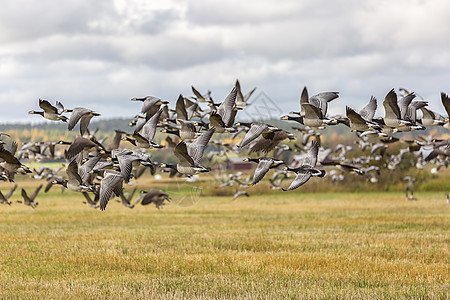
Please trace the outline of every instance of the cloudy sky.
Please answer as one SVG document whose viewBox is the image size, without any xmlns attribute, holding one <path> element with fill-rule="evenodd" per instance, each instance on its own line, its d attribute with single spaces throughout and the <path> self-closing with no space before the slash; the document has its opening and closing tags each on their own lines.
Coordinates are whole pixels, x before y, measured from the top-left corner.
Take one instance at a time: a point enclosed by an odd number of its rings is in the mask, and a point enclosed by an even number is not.
<svg viewBox="0 0 450 300">
<path fill-rule="evenodd" d="M 285 113 L 298 109 L 301 90 L 306 85 L 310 94 L 326 91 L 340 91 L 340 98 L 330 104 L 330 114 L 344 114 L 346 104 L 358 110 L 366 104 L 372 95 L 379 99 L 378 116 L 383 114 L 381 102 L 389 89 L 403 87 L 416 92 L 429 101 L 432 109 L 443 113 L 439 95 L 441 91 L 450 93 L 450 28 L 448 21 L 450 2 L 445 0 L 388 0 L 338 0 L 334 1 L 302 0 L 254 0 L 246 1 L 172 0 L 153 1 L 137 0 L 70 0 L 66 1 L 46 0 L 3 0 L 0 15 L 0 123 L 15 121 L 35 121 L 39 116 L 26 114 L 31 109 L 38 109 L 38 99 L 59 100 L 67 107 L 83 106 L 100 112 L 103 118 L 118 117 L 133 117 L 140 109 L 140 103 L 131 102 L 130 98 L 151 95 L 169 100 L 173 106 L 179 94 L 191 96 L 191 84 L 204 93 L 210 89 L 216 102 L 224 99 L 238 77 L 244 93 L 256 86 L 255 96 L 263 92 L 276 102 Z"/>
</svg>

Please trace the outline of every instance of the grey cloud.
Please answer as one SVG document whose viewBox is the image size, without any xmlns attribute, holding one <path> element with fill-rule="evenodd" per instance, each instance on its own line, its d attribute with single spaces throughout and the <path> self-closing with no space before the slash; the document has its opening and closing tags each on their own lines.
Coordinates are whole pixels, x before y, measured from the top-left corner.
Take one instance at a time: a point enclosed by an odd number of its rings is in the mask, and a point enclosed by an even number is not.
<svg viewBox="0 0 450 300">
<path fill-rule="evenodd" d="M 126 61 L 130 63 L 140 63 L 156 69 L 167 70 L 181 69 L 196 65 L 206 65 L 212 61 L 220 60 L 228 54 L 222 45 L 214 43 L 209 43 L 207 40 L 203 41 L 189 38 L 180 35 L 176 36 L 166 37 L 162 39 L 155 39 L 151 40 L 144 36 L 138 36 L 134 43 L 127 45 L 121 41 L 117 45 L 123 49 L 123 56 Z"/>
<path fill-rule="evenodd" d="M 91 32 L 90 22 L 94 22 L 106 16 L 114 17 L 116 14 L 114 8 L 114 3 L 110 0 L 90 1 L 86 0 L 78 1 L 63 1 L 45 0 L 37 2 L 30 0 L 9 0 L 2 4 L 2 8 L 0 12 L 0 38 L 3 42 L 37 38 L 50 35 L 59 34 L 73 34 Z"/>
<path fill-rule="evenodd" d="M 16 58 L 30 63 L 41 63 L 45 62 L 50 63 L 62 60 L 98 60 L 108 62 L 119 62 L 123 59 L 119 49 L 111 41 L 110 37 L 97 38 L 97 36 L 85 35 L 66 36 L 60 35 L 58 36 L 53 36 L 27 43 L 31 46 L 30 49 L 17 55 Z"/>
<path fill-rule="evenodd" d="M 138 32 L 144 34 L 148 34 L 152 35 L 164 33 L 164 31 L 170 27 L 173 23 L 181 19 L 181 16 L 176 12 L 170 9 L 163 9 L 159 10 L 152 11 L 150 15 L 140 22 L 138 22 L 137 29 Z"/>
<path fill-rule="evenodd" d="M 450 29 L 445 22 L 449 4 L 442 0 L 419 3 L 407 1 L 285 1 L 281 4 L 270 0 L 245 2 L 187 1 L 180 4 L 173 2 L 154 3 L 129 1 L 109 1 L 55 2 L 48 0 L 40 2 L 7 1 L 0 12 L 0 103 L 20 103 L 20 106 L 8 106 L 0 118 L 4 120 L 25 116 L 29 109 L 36 108 L 38 97 L 62 101 L 67 107 L 85 106 L 101 113 L 102 117 L 131 116 L 139 111 L 138 105 L 129 101 L 131 97 L 151 95 L 170 100 L 172 105 L 179 93 L 191 96 L 191 84 L 202 90 L 212 89 L 214 100 L 222 101 L 238 77 L 244 90 L 258 86 L 256 94 L 263 91 L 278 103 L 286 113 L 297 108 L 301 90 L 305 84 L 312 93 L 330 90 L 340 91 L 341 97 L 330 106 L 330 113 L 343 113 L 345 104 L 360 109 L 372 95 L 377 97 L 380 104 L 385 94 L 392 88 L 405 87 L 416 91 L 430 101 L 430 106 L 438 111 L 443 111 L 439 102 L 439 91 L 447 92 L 450 75 L 447 66 L 450 62 L 448 33 Z"/>
</svg>

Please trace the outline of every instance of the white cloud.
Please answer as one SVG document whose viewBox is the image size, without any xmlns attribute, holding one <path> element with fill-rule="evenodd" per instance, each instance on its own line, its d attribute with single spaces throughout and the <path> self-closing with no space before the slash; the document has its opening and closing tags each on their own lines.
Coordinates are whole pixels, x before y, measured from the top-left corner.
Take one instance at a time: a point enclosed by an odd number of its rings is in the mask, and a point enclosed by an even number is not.
<svg viewBox="0 0 450 300">
<path fill-rule="evenodd" d="M 241 1 L 132 1 L 126 0 L 104 1 L 43 1 L 9 0 L 4 2 L 0 14 L 0 103 L 21 102 L 21 107 L 8 106 L 8 113 L 2 113 L 2 122 L 23 117 L 28 109 L 35 108 L 39 97 L 66 102 L 68 106 L 85 106 L 97 110 L 105 117 L 134 115 L 140 108 L 129 103 L 129 99 L 136 96 L 152 95 L 171 100 L 173 106 L 178 94 L 191 95 L 191 84 L 202 90 L 212 90 L 214 99 L 220 102 L 227 94 L 238 77 L 245 91 L 255 87 L 277 100 L 286 112 L 297 109 L 301 89 L 306 85 L 313 93 L 328 90 L 339 90 L 341 97 L 330 105 L 330 113 L 342 113 L 345 105 L 361 108 L 373 94 L 381 104 L 384 94 L 392 88 L 405 87 L 415 91 L 430 100 L 430 107 L 441 112 L 439 91 L 447 92 L 450 73 L 447 67 L 450 62 L 447 16 L 450 11 L 450 4 L 443 0 L 417 1 L 358 1 L 354 0 L 322 1 Z"/>
</svg>

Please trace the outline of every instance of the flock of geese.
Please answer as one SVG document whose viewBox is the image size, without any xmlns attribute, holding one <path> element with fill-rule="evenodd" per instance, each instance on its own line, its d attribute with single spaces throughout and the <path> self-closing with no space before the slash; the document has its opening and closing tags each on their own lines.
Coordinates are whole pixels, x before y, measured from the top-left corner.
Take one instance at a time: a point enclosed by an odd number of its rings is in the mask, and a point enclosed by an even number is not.
<svg viewBox="0 0 450 300">
<path fill-rule="evenodd" d="M 333 182 L 339 182 L 349 173 L 365 176 L 369 182 L 377 183 L 381 168 L 395 169 L 406 158 L 408 153 L 412 154 L 417 168 L 423 168 L 423 163 L 433 163 L 436 171 L 448 165 L 450 153 L 450 139 L 439 139 L 428 136 L 408 140 L 401 137 L 395 137 L 397 133 L 424 129 L 428 126 L 440 126 L 450 131 L 450 99 L 445 93 L 441 93 L 441 102 L 448 116 L 443 116 L 427 108 L 428 102 L 417 98 L 416 94 L 407 92 L 399 97 L 393 88 L 386 95 L 383 102 L 384 117 L 376 117 L 377 99 L 372 96 L 367 104 L 359 110 L 347 106 L 345 115 L 328 117 L 328 104 L 340 97 L 338 92 L 322 92 L 309 97 L 306 86 L 302 91 L 298 110 L 285 115 L 280 119 L 290 121 L 296 134 L 264 122 L 236 122 L 237 113 L 247 107 L 255 88 L 243 95 L 238 79 L 231 91 L 221 103 L 213 101 L 210 91 L 204 95 L 192 86 L 193 96 L 187 97 L 179 96 L 174 108 L 170 108 L 169 102 L 153 96 L 130 99 L 142 103 L 140 112 L 129 124 L 135 128 L 132 132 L 116 131 L 108 144 L 89 130 L 90 121 L 101 114 L 87 108 L 79 107 L 67 109 L 57 100 L 54 106 L 47 100 L 39 99 L 40 111 L 32 110 L 28 114 L 38 114 L 48 120 L 67 123 L 69 132 L 79 123 L 80 134 L 72 141 L 41 142 L 24 144 L 19 150 L 16 141 L 11 141 L 11 147 L 7 150 L 4 138 L 12 138 L 6 133 L 0 133 L 0 180 L 13 182 L 16 174 L 28 174 L 38 179 L 47 178 L 46 193 L 54 184 L 82 194 L 87 205 L 104 210 L 111 199 L 116 196 L 123 205 L 132 208 L 137 202 L 145 205 L 153 203 L 158 209 L 171 197 L 162 190 L 153 189 L 141 191 L 136 201 L 131 204 L 137 188 L 125 193 L 124 185 L 136 180 L 148 169 L 153 175 L 158 171 L 168 172 L 173 176 L 193 178 L 199 174 L 216 170 L 215 164 L 206 165 L 215 156 L 246 156 L 246 161 L 254 162 L 256 166 L 252 175 L 244 179 L 242 173 L 227 173 L 220 186 L 239 186 L 233 199 L 249 195 L 245 189 L 260 182 L 270 170 L 274 170 L 270 183 L 272 188 L 286 191 L 298 189 L 312 177 L 330 176 Z M 354 146 L 339 145 L 334 149 L 326 149 L 321 146 L 320 129 L 339 124 L 347 125 L 357 138 Z M 21 162 L 27 159 L 58 159 L 56 147 L 64 147 L 65 165 L 57 170 L 46 168 L 31 170 Z M 174 155 L 176 163 L 152 162 L 152 152 L 167 147 Z M 32 207 L 37 205 L 36 198 L 43 185 L 41 185 L 30 195 L 22 188 L 23 203 Z M 11 204 L 10 198 L 17 187 L 4 194 L 0 191 L 0 203 Z M 387 148 L 394 143 L 406 144 L 397 154 L 389 154 Z M 407 200 L 412 200 L 412 186 L 415 180 L 410 178 L 406 193 Z M 166 134 L 165 142 L 157 142 L 154 137 L 158 130 Z M 224 142 L 222 136 L 237 142 L 233 144 Z M 364 154 L 356 156 L 351 154 L 356 149 Z M 378 163 L 385 157 L 385 166 Z M 323 169 L 329 166 L 334 167 L 327 172 Z M 424 148 L 429 150 L 425 157 Z M 288 185 L 282 182 L 289 179 Z M 419 109 L 422 117 L 418 118 Z"/>
</svg>

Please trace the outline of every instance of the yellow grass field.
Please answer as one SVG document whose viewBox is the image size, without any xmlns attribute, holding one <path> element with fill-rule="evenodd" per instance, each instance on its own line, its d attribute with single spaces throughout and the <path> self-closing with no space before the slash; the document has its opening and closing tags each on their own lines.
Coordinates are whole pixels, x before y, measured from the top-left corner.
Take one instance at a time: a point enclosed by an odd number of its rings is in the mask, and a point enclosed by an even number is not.
<svg viewBox="0 0 450 300">
<path fill-rule="evenodd" d="M 450 284 L 450 205 L 446 203 L 444 193 L 416 193 L 418 201 L 405 201 L 403 193 L 332 194 L 323 193 L 281 192 L 264 196 L 256 195 L 231 201 L 231 197 L 214 197 L 204 196 L 188 205 L 180 205 L 176 198 L 159 211 L 153 206 L 137 206 L 131 210 L 112 200 L 104 212 L 82 205 L 83 196 L 69 191 L 61 194 L 59 188 L 54 188 L 47 194 L 41 192 L 36 199 L 39 203 L 36 210 L 18 203 L 0 206 L 0 298 L 57 299 L 322 299 L 449 299 Z M 13 196 L 14 200 L 20 199 L 20 189 Z M 31 192 L 34 181 L 26 189 Z"/>
</svg>

